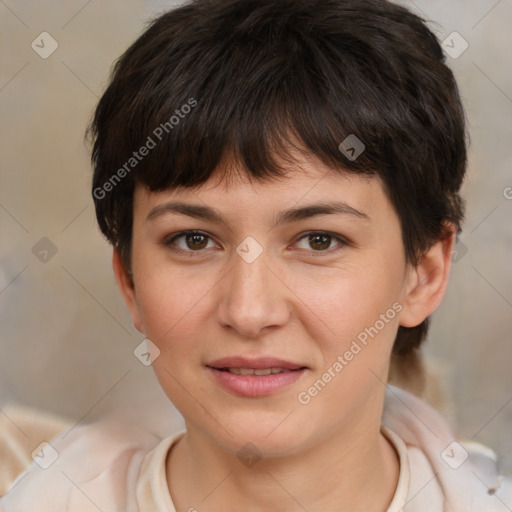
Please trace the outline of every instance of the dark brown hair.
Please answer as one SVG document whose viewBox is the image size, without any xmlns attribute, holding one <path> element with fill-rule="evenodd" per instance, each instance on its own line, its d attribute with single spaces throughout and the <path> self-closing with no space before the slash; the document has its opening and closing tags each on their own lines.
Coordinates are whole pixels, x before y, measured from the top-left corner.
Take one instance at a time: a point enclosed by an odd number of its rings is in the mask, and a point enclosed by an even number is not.
<svg viewBox="0 0 512 512">
<path fill-rule="evenodd" d="M 250 177 L 262 181 L 286 174 L 278 159 L 293 161 L 288 150 L 293 147 L 315 156 L 336 171 L 380 176 L 400 220 L 406 259 L 416 265 L 424 251 L 446 234 L 446 222 L 453 222 L 459 232 L 463 214 L 463 202 L 459 195 L 466 167 L 466 138 L 464 114 L 454 76 L 446 65 L 442 49 L 425 22 L 405 8 L 384 0 L 195 0 L 157 17 L 116 63 L 108 87 L 99 102 L 88 132 L 93 141 L 93 195 L 99 227 L 111 243 L 119 250 L 128 269 L 130 265 L 134 183 L 146 185 L 151 191 L 199 185 L 206 182 L 228 155 L 232 155 Z M 400 327 L 394 347 L 395 355 L 405 355 L 418 347 L 427 334 L 428 319 L 415 328 Z M 366 147 L 360 157 L 352 159 L 339 149 L 340 142 L 353 133 Z"/>
</svg>

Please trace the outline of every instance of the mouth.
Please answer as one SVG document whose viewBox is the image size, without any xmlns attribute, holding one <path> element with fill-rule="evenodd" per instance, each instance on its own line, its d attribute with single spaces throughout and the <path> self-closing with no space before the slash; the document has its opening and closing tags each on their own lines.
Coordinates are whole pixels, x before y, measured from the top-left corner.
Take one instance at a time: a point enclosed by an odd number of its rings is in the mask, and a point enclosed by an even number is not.
<svg viewBox="0 0 512 512">
<path fill-rule="evenodd" d="M 282 368 L 277 367 L 257 369 L 255 368 L 241 368 L 231 367 L 229 368 L 214 368 L 220 371 L 223 371 L 238 375 L 249 375 L 264 376 L 272 374 L 277 374 L 294 371 L 298 370 L 293 370 Z"/>
<path fill-rule="evenodd" d="M 216 383 L 226 390 L 239 396 L 258 397 L 272 394 L 289 387 L 299 379 L 309 367 L 277 358 L 268 358 L 249 359 L 238 357 L 219 359 L 205 365 L 211 373 Z"/>
</svg>

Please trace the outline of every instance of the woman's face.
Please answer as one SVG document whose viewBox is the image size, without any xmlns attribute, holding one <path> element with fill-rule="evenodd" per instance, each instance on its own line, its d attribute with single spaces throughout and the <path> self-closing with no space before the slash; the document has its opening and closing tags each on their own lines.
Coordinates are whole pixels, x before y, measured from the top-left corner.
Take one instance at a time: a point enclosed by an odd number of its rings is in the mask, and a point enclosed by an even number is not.
<svg viewBox="0 0 512 512">
<path fill-rule="evenodd" d="M 287 455 L 309 448 L 327 437 L 344 433 L 346 437 L 381 420 L 379 406 L 384 390 L 391 351 L 399 324 L 407 308 L 402 306 L 413 281 L 405 260 L 399 220 L 378 178 L 335 173 L 315 159 L 304 160 L 301 169 L 278 181 L 253 185 L 244 178 L 233 178 L 229 184 L 210 181 L 201 187 L 152 193 L 139 185 L 135 190 L 132 254 L 134 290 L 125 292 L 134 323 L 161 352 L 152 364 L 162 388 L 184 417 L 189 431 L 200 433 L 220 447 L 235 454 L 249 442 L 267 456 Z"/>
</svg>

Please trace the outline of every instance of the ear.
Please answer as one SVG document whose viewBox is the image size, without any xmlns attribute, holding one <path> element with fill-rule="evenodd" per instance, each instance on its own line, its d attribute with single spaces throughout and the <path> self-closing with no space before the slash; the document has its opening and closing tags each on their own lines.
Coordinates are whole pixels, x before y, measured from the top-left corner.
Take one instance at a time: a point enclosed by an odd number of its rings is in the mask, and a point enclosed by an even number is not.
<svg viewBox="0 0 512 512">
<path fill-rule="evenodd" d="M 115 248 L 113 251 L 113 257 L 112 264 L 115 277 L 118 287 L 120 290 L 131 317 L 133 323 L 135 327 L 139 332 L 144 333 L 144 329 L 139 307 L 134 286 L 131 277 L 126 270 L 125 266 L 119 253 Z"/>
<path fill-rule="evenodd" d="M 448 223 L 446 235 L 430 247 L 421 258 L 417 266 L 410 268 L 407 280 L 407 294 L 404 300 L 403 309 L 400 315 L 400 325 L 406 327 L 416 327 L 437 309 L 445 293 L 451 268 L 452 256 L 455 244 L 456 232 L 454 225 Z"/>
</svg>

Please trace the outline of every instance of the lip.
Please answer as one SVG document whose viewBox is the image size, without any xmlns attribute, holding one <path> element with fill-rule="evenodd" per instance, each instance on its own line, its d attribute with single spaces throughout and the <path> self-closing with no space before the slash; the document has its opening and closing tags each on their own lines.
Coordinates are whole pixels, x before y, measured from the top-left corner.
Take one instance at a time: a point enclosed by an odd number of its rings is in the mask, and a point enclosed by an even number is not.
<svg viewBox="0 0 512 512">
<path fill-rule="evenodd" d="M 307 369 L 305 366 L 280 359 L 269 357 L 265 357 L 254 359 L 250 359 L 242 357 L 227 357 L 208 363 L 206 367 L 217 383 L 227 390 L 239 396 L 252 397 L 256 397 L 267 396 L 287 388 L 300 379 Z M 224 368 L 250 368 L 254 369 L 281 368 L 289 371 L 281 373 L 260 376 L 254 375 L 243 375 L 235 374 L 221 370 Z"/>
<path fill-rule="evenodd" d="M 230 357 L 222 358 L 206 364 L 206 366 L 217 369 L 224 368 L 245 368 L 262 369 L 276 367 L 283 368 L 289 370 L 297 370 L 306 366 L 299 364 L 284 360 L 271 357 L 263 357 L 251 359 L 238 356 L 234 357 Z"/>
</svg>

